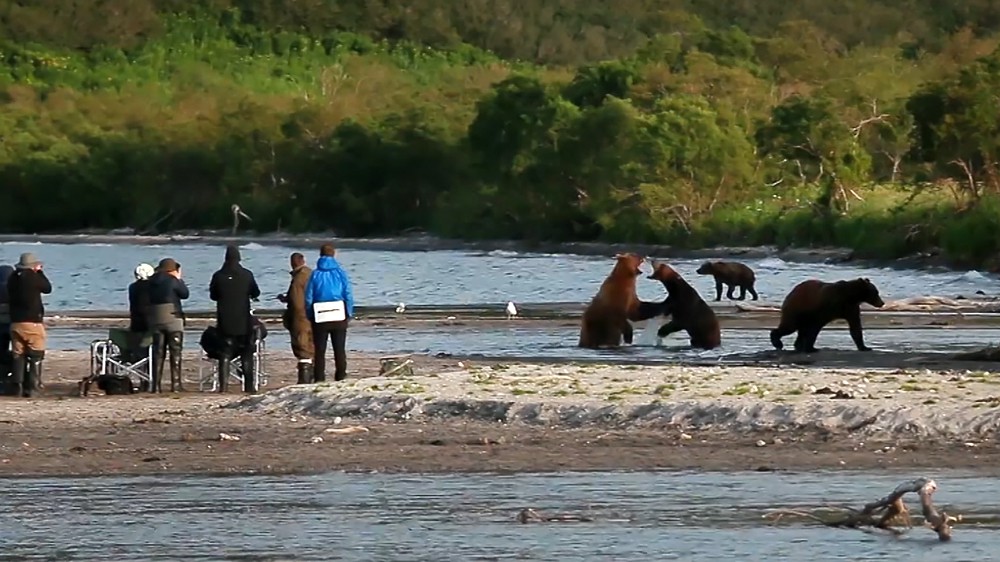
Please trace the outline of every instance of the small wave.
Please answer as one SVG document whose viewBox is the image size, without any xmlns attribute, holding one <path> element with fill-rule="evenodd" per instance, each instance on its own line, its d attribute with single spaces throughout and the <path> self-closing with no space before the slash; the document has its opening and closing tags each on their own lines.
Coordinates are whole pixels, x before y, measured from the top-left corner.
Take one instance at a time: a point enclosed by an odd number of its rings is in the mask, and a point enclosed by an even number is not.
<svg viewBox="0 0 1000 562">
<path fill-rule="evenodd" d="M 251 242 L 240 246 L 241 249 L 252 250 L 260 250 L 266 247 L 256 242 Z"/>
<path fill-rule="evenodd" d="M 769 257 L 761 260 L 757 263 L 757 267 L 767 269 L 782 269 L 787 267 L 788 263 L 780 258 L 776 257 Z"/>
</svg>

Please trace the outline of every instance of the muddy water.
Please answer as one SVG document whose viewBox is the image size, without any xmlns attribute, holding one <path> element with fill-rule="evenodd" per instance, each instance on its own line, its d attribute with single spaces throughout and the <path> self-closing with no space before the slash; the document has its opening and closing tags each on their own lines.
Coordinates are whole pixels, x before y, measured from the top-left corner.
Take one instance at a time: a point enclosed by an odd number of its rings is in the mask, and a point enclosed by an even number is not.
<svg viewBox="0 0 1000 562">
<path fill-rule="evenodd" d="M 344 249 L 337 254 L 353 281 L 357 303 L 366 305 L 423 304 L 461 304 L 521 302 L 584 302 L 590 299 L 613 265 L 609 257 L 520 253 L 503 251 L 485 252 L 440 251 L 421 252 Z M 32 244 L 8 242 L 0 244 L 0 263 L 14 263 L 21 252 L 32 251 L 43 261 L 56 290 L 45 300 L 50 311 L 69 310 L 119 309 L 126 306 L 126 287 L 132 280 L 132 271 L 139 262 L 156 263 L 160 258 L 170 256 L 180 261 L 192 294 L 187 306 L 192 310 L 213 308 L 206 291 L 212 273 L 222 264 L 223 248 L 205 245 L 71 244 Z M 977 272 L 938 272 L 861 267 L 846 265 L 792 263 L 773 258 L 759 259 L 739 259 L 755 269 L 758 279 L 757 288 L 763 302 L 778 302 L 795 283 L 810 278 L 834 280 L 865 276 L 877 284 L 886 300 L 925 295 L 952 296 L 973 296 L 977 290 L 992 295 L 1000 293 L 1000 278 Z M 243 246 L 243 264 L 254 271 L 263 292 L 260 308 L 280 307 L 274 296 L 285 291 L 288 282 L 287 263 L 290 251 L 303 251 L 312 263 L 316 248 L 268 246 L 252 243 Z M 714 283 L 710 278 L 694 274 L 701 260 L 678 259 L 670 261 L 704 296 L 714 298 Z M 649 299 L 663 298 L 663 289 L 657 282 L 640 278 L 639 296 Z"/>
<path fill-rule="evenodd" d="M 795 523 L 772 524 L 761 517 L 775 508 L 805 508 L 833 503 L 858 507 L 891 491 L 898 483 L 920 476 L 842 472 L 790 474 L 756 473 L 646 473 L 478 475 L 398 475 L 333 473 L 315 476 L 255 477 L 158 477 L 7 480 L 0 488 L 0 541 L 3 560 L 130 561 L 134 560 L 379 561 L 434 560 L 847 560 L 969 561 L 992 560 L 1000 549 L 1000 496 L 982 492 L 997 488 L 997 479 L 938 472 L 937 504 L 976 522 L 957 526 L 953 543 L 939 544 L 931 531 L 916 527 L 903 540 Z M 594 519 L 585 523 L 517 524 L 514 516 L 526 506 L 544 513 L 569 513 Z"/>
</svg>

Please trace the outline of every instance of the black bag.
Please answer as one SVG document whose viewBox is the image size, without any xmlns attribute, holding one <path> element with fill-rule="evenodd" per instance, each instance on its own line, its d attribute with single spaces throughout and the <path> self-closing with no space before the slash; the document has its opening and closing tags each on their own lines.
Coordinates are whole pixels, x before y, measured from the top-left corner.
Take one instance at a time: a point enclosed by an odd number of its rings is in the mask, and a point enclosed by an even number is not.
<svg viewBox="0 0 1000 562">
<path fill-rule="evenodd" d="M 137 390 L 134 386 L 130 377 L 123 375 L 104 374 L 96 378 L 96 382 L 99 389 L 105 392 L 106 395 L 123 395 L 134 394 Z"/>
<path fill-rule="evenodd" d="M 206 328 L 203 332 L 200 339 L 200 345 L 208 357 L 215 360 L 220 360 L 226 350 L 226 342 L 219 332 L 215 325 Z"/>
</svg>

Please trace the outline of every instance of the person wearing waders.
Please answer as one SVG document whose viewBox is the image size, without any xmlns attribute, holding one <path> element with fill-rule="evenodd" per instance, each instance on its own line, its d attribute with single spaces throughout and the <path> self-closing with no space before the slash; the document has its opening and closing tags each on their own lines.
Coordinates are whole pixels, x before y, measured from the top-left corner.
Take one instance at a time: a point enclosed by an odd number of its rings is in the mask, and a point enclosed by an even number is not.
<svg viewBox="0 0 1000 562">
<path fill-rule="evenodd" d="M 31 253 L 23 253 L 7 281 L 7 292 L 10 320 L 10 332 L 12 347 L 12 394 L 19 394 L 23 397 L 30 397 L 42 387 L 41 372 L 46 346 L 46 331 L 44 325 L 44 307 L 40 296 L 52 293 L 52 286 L 42 270 L 42 263 Z"/>
<path fill-rule="evenodd" d="M 162 379 L 167 353 L 170 357 L 171 392 L 182 391 L 182 364 L 183 336 L 185 321 L 181 301 L 189 299 L 189 290 L 182 277 L 180 264 L 171 258 L 164 258 L 159 263 L 154 273 L 148 280 L 148 319 L 147 326 L 154 338 L 153 369 L 150 393 L 162 393 Z"/>
<path fill-rule="evenodd" d="M 227 245 L 223 265 L 212 277 L 209 288 L 210 299 L 216 302 L 216 325 L 219 335 L 225 343 L 219 362 L 219 392 L 227 392 L 230 373 L 231 359 L 237 355 L 241 358 L 244 388 L 245 393 L 255 393 L 255 367 L 254 363 L 255 333 L 251 311 L 251 301 L 259 298 L 260 290 L 252 272 L 240 265 L 241 257 L 239 249 L 236 245 Z"/>
<path fill-rule="evenodd" d="M 290 255 L 290 271 L 291 279 L 287 293 L 278 296 L 279 301 L 287 305 L 282 317 L 283 325 L 289 333 L 291 346 L 293 354 L 297 360 L 297 368 L 298 384 L 307 384 L 313 381 L 313 368 L 314 346 L 310 321 L 306 312 L 305 299 L 305 292 L 312 270 L 306 264 L 303 254 L 296 252 Z"/>
<path fill-rule="evenodd" d="M 314 342 L 314 367 L 313 382 L 325 382 L 325 356 L 328 337 L 331 341 L 335 359 L 335 373 L 334 380 L 339 381 L 346 379 L 347 370 L 346 343 L 349 320 L 353 314 L 354 304 L 352 288 L 349 278 L 335 258 L 335 248 L 330 244 L 326 244 L 321 247 L 319 260 L 309 279 L 305 294 L 306 311 L 311 322 Z"/>
<path fill-rule="evenodd" d="M 0 395 L 11 395 L 14 391 L 11 378 L 11 366 L 12 356 L 11 349 L 9 299 L 7 293 L 7 281 L 14 271 L 13 266 L 3 264 L 0 268 Z"/>
</svg>

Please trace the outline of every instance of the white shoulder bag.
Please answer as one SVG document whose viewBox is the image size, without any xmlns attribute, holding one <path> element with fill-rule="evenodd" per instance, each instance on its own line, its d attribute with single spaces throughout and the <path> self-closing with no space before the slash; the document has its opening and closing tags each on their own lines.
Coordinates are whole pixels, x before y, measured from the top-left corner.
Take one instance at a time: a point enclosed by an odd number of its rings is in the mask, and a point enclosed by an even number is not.
<svg viewBox="0 0 1000 562">
<path fill-rule="evenodd" d="M 321 323 L 342 321 L 346 319 L 346 307 L 344 301 L 340 300 L 339 301 L 319 302 L 313 304 L 314 319 L 316 323 Z"/>
</svg>

